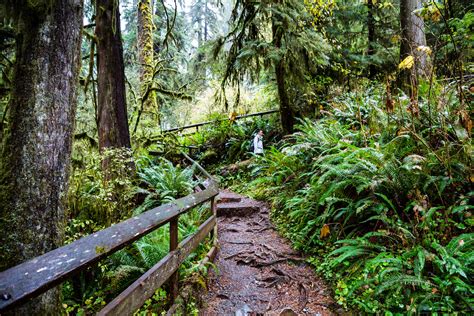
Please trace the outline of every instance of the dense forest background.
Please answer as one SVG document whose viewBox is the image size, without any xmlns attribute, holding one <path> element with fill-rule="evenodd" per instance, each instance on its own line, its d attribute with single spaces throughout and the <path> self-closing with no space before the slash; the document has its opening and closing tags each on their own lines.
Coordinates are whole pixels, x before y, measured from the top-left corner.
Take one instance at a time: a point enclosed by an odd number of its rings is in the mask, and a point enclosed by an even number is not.
<svg viewBox="0 0 474 316">
<path fill-rule="evenodd" d="M 370 313 L 473 312 L 474 221 L 472 133 L 474 82 L 474 7 L 471 1 L 457 0 L 272 0 L 192 0 L 188 1 L 140 0 L 4 0 L 0 5 L 0 134 L 1 146 L 0 183 L 1 271 L 151 208 L 189 194 L 196 183 L 192 169 L 180 164 L 176 153 L 191 148 L 196 159 L 221 178 L 222 185 L 272 203 L 272 219 L 282 233 L 311 258 L 307 260 L 333 285 L 335 300 L 344 308 Z M 162 228 L 18 310 L 19 314 L 92 314 L 166 254 L 169 236 Z M 180 237 L 195 231 L 205 210 L 197 209 L 180 221 Z M 163 288 L 140 310 L 144 314 L 167 307 L 168 289 Z M 248 150 L 253 135 L 260 129 L 265 131 L 265 156 L 253 157 Z M 216 121 L 195 133 L 165 133 L 167 129 L 204 121 Z M 196 271 L 196 259 L 206 251 L 205 246 L 181 268 L 181 280 L 188 280 Z M 235 115 L 277 109 L 278 113 L 261 118 L 235 121 Z M 225 166 L 251 158 L 250 163 L 229 173 Z M 199 306 L 188 303 L 188 312 L 196 313 Z"/>
</svg>

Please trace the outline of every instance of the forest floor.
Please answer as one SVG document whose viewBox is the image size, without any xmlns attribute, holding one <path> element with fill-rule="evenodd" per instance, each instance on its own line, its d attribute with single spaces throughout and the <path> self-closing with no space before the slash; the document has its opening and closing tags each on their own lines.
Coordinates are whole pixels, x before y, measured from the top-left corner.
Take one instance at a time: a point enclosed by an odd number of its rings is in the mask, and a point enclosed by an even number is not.
<svg viewBox="0 0 474 316">
<path fill-rule="evenodd" d="M 237 316 L 278 315 L 330 315 L 337 314 L 333 310 L 337 309 L 328 286 L 318 277 L 314 273 L 313 269 L 305 263 L 305 259 L 302 255 L 291 248 L 289 241 L 279 235 L 269 219 L 269 205 L 263 202 L 256 201 L 225 190 L 220 193 L 217 207 L 218 221 L 218 236 L 220 248 L 214 263 L 216 268 L 210 272 L 208 293 L 202 298 L 205 304 L 199 315 L 233 315 Z"/>
</svg>

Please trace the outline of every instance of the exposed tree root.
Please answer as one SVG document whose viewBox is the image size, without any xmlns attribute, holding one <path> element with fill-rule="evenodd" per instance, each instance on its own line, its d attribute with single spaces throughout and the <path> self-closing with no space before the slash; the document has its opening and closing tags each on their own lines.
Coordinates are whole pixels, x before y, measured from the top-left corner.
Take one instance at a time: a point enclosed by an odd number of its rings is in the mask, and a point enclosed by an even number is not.
<svg viewBox="0 0 474 316">
<path fill-rule="evenodd" d="M 231 241 L 225 241 L 226 243 L 235 244 L 245 245 L 248 244 L 253 245 L 253 243 L 251 242 L 239 242 L 235 241 L 237 242 Z"/>
<path fill-rule="evenodd" d="M 301 312 L 305 307 L 308 302 L 308 292 L 304 284 L 299 282 L 298 289 L 300 295 L 299 300 L 299 311 Z"/>
</svg>

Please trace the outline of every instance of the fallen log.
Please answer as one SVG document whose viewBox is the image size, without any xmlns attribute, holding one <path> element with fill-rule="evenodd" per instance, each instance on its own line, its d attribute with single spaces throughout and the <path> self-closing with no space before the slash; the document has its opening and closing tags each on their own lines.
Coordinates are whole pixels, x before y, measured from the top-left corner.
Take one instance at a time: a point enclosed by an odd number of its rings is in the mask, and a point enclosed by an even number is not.
<svg viewBox="0 0 474 316">
<path fill-rule="evenodd" d="M 222 176 L 226 176 L 232 173 L 234 173 L 242 169 L 246 169 L 252 163 L 253 159 L 249 159 L 247 160 L 246 160 L 229 165 L 221 168 L 220 173 Z"/>
</svg>

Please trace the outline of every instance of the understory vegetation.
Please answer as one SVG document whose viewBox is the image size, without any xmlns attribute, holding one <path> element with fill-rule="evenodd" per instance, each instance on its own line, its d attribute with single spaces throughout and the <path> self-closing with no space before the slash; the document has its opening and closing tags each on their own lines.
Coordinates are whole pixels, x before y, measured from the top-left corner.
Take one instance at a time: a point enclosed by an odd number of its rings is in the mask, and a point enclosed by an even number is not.
<svg viewBox="0 0 474 316">
<path fill-rule="evenodd" d="M 271 145 L 281 139 L 281 134 L 279 126 L 278 117 L 273 114 L 264 118 L 250 118 L 245 121 L 232 121 L 222 117 L 222 115 L 212 115 L 211 119 L 216 122 L 206 127 L 201 131 L 188 135 L 184 135 L 177 140 L 180 145 L 188 148 L 203 165 L 223 165 L 237 161 L 247 159 L 252 157 L 251 148 L 251 143 L 255 134 L 260 130 L 264 131 L 267 145 Z"/>
<path fill-rule="evenodd" d="M 194 167 L 185 165 L 180 151 L 189 151 L 202 165 L 212 165 L 232 162 L 252 157 L 249 148 L 252 135 L 261 129 L 268 133 L 269 141 L 279 139 L 278 123 L 275 117 L 253 118 L 242 121 L 230 121 L 217 114 L 213 114 L 209 119 L 216 122 L 198 132 L 180 135 L 163 135 L 157 143 L 153 143 L 134 153 L 126 149 L 107 150 L 102 156 L 87 140 L 75 142 L 73 157 L 73 171 L 70 184 L 65 243 L 69 243 L 105 228 L 112 224 L 144 212 L 194 192 L 194 188 L 202 182 Z M 63 304 L 66 313 L 73 315 L 91 314 L 99 311 L 104 305 L 123 291 L 133 282 L 151 268 L 169 252 L 169 224 L 143 237 L 126 248 L 115 253 L 96 266 L 88 269 L 63 286 L 64 299 Z M 207 270 L 213 264 L 199 265 L 203 257 L 210 249 L 212 243 L 206 239 L 186 260 L 179 269 L 181 286 L 188 284 L 202 289 L 206 287 Z M 210 216 L 210 209 L 207 203 L 181 216 L 178 225 L 180 241 L 196 232 L 198 227 Z M 137 313 L 142 316 L 158 310 L 166 310 L 170 306 L 168 286 L 164 286 L 156 291 L 153 295 Z M 197 313 L 198 304 L 193 297 L 184 303 L 186 312 L 193 314 Z M 110 162 L 108 170 L 105 174 L 100 167 L 102 159 L 106 159 Z M 136 170 L 136 177 L 130 177 L 131 169 Z M 111 180 L 110 174 L 115 175 Z"/>
<path fill-rule="evenodd" d="M 131 159 L 131 153 L 123 150 L 113 150 L 101 157 L 111 158 L 113 166 L 109 169 L 116 175 L 111 183 L 98 167 L 99 155 L 86 146 L 79 146 L 75 153 L 82 152 L 89 158 L 84 160 L 86 165 L 74 169 L 70 193 L 69 221 L 66 230 L 66 244 L 109 226 L 110 214 L 120 214 L 116 221 L 140 214 L 155 207 L 172 201 L 177 198 L 185 196 L 193 192 L 194 188 L 200 182 L 193 178 L 195 171 L 193 167 L 177 166 L 165 158 L 155 158 L 149 154 Z M 63 306 L 68 314 L 82 315 L 96 313 L 108 302 L 124 290 L 139 277 L 153 266 L 169 252 L 169 224 L 148 234 L 124 249 L 120 250 L 94 267 L 88 269 L 63 286 L 64 300 Z M 208 241 L 198 247 L 193 254 L 188 257 L 179 270 L 181 282 L 186 283 L 188 278 L 201 279 L 205 277 L 208 266 L 199 266 L 199 260 L 211 249 Z M 181 216 L 178 225 L 179 241 L 196 232 L 198 227 L 210 214 L 209 205 L 202 205 Z M 150 298 L 138 313 L 145 315 L 151 310 L 164 309 L 169 306 L 168 291 L 165 287 L 157 290 L 154 296 Z M 131 180 L 128 174 L 131 160 L 135 162 L 137 169 L 137 179 Z"/>
<path fill-rule="evenodd" d="M 318 120 L 301 120 L 295 133 L 267 151 L 254 162 L 251 173 L 243 176 L 247 181 L 234 181 L 235 188 L 259 199 L 269 199 L 273 206 L 272 218 L 279 228 L 295 246 L 310 255 L 309 262 L 321 273 L 334 284 L 336 301 L 342 306 L 370 313 L 386 310 L 396 313 L 445 312 L 473 312 L 474 235 L 472 229 L 474 224 L 473 157 L 469 126 L 463 126 L 459 100 L 454 89 L 436 83 L 431 89 L 424 83 L 419 103 L 420 114 L 416 116 L 405 110 L 410 104 L 410 99 L 402 94 L 397 99 L 393 111 L 387 111 L 385 87 L 377 84 L 368 85 L 367 89 L 343 94 L 335 98 L 322 109 Z"/>
</svg>

